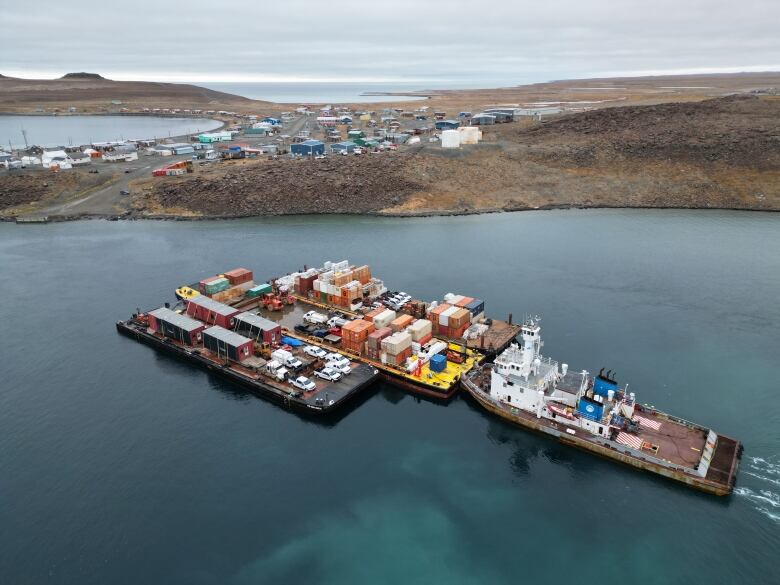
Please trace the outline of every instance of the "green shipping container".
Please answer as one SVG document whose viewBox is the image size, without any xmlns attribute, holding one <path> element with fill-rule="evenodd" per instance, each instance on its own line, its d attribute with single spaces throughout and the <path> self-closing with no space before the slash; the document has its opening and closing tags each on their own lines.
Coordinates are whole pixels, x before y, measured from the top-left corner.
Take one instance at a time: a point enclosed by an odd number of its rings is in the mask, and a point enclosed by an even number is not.
<svg viewBox="0 0 780 585">
<path fill-rule="evenodd" d="M 205 284 L 204 289 L 206 294 L 209 295 L 224 291 L 230 287 L 229 281 L 225 278 L 219 278 L 209 282 Z"/>
<path fill-rule="evenodd" d="M 250 289 L 246 293 L 247 297 L 254 298 L 267 294 L 272 293 L 272 287 L 269 283 L 265 283 L 256 286 Z"/>
</svg>

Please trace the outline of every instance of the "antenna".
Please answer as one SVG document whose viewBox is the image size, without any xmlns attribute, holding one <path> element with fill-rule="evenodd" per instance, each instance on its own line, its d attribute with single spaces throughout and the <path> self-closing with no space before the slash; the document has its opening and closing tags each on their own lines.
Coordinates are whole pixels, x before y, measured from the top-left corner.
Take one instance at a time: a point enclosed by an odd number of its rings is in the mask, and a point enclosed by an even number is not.
<svg viewBox="0 0 780 585">
<path fill-rule="evenodd" d="M 24 140 L 25 144 L 25 149 L 28 149 L 28 143 L 26 130 L 23 127 L 21 130 Z"/>
</svg>

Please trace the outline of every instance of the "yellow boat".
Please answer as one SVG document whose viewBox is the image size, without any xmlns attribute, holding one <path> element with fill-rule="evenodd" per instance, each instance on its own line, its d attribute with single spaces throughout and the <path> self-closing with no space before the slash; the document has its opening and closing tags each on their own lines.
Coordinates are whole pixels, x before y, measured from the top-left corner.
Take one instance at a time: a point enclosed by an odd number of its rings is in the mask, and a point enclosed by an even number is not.
<svg viewBox="0 0 780 585">
<path fill-rule="evenodd" d="M 185 301 L 192 299 L 200 295 L 200 293 L 188 286 L 181 286 L 175 290 L 175 294 L 177 299 Z"/>
</svg>

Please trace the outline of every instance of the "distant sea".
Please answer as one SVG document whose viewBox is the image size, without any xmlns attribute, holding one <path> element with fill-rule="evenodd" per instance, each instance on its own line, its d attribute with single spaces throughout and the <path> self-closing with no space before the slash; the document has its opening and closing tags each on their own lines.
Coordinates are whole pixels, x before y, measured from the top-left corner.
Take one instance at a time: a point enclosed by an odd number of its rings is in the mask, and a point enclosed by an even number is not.
<svg viewBox="0 0 780 585">
<path fill-rule="evenodd" d="M 520 84 L 521 81 L 506 83 L 483 81 L 479 83 L 444 81 L 421 81 L 417 82 L 367 82 L 351 83 L 341 82 L 220 82 L 208 83 L 200 82 L 195 84 L 211 89 L 234 94 L 254 99 L 286 103 L 339 103 L 400 101 L 425 99 L 420 97 L 406 96 L 365 96 L 365 92 L 412 92 L 441 89 L 473 89 L 483 87 L 494 87 Z"/>
</svg>

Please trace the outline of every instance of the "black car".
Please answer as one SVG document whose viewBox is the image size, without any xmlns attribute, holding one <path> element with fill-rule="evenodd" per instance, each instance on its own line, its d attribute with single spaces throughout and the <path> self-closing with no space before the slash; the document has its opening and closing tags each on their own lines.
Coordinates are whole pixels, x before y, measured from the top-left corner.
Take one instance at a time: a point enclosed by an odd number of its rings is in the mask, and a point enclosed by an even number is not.
<svg viewBox="0 0 780 585">
<path fill-rule="evenodd" d="M 131 193 L 127 190 L 120 190 L 120 195 L 126 196 L 130 194 Z"/>
<path fill-rule="evenodd" d="M 307 326 L 300 324 L 296 325 L 295 324 L 294 330 L 301 333 L 305 333 L 308 334 L 309 330 Z"/>
</svg>

